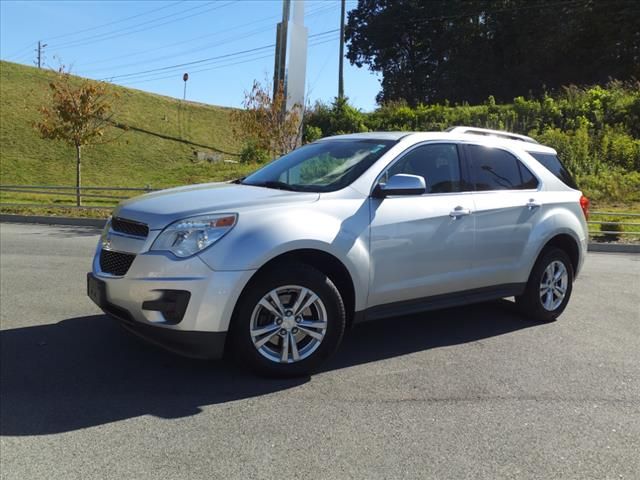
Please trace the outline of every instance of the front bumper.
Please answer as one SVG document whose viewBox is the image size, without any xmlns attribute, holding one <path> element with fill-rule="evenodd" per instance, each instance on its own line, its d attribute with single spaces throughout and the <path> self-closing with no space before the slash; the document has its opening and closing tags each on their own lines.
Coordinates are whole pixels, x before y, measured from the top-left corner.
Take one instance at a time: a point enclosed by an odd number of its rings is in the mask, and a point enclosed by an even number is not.
<svg viewBox="0 0 640 480">
<path fill-rule="evenodd" d="M 217 359 L 223 356 L 227 332 L 203 332 L 168 329 L 135 321 L 129 312 L 108 302 L 95 302 L 105 313 L 116 320 L 127 330 L 145 340 L 172 352 L 189 357 L 207 359 Z"/>
<path fill-rule="evenodd" d="M 93 272 L 88 274 L 88 280 L 95 278 L 104 284 L 104 291 L 98 300 L 94 294 L 91 299 L 106 313 L 118 319 L 125 328 L 151 342 L 183 355 L 201 358 L 219 358 L 223 353 L 225 340 L 235 305 L 244 287 L 254 272 L 250 271 L 213 271 L 197 256 L 184 259 L 177 259 L 169 254 L 150 252 L 137 254 L 125 276 L 118 277 L 102 272 L 99 263 L 100 247 L 97 248 L 93 266 Z M 163 302 L 167 292 L 188 292 L 186 308 L 178 321 L 153 307 Z"/>
</svg>

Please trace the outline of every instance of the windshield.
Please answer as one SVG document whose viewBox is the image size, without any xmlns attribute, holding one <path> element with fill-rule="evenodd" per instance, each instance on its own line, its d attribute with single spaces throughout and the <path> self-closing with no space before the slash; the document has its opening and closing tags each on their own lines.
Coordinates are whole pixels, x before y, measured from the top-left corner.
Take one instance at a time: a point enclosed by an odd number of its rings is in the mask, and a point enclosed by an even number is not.
<svg viewBox="0 0 640 480">
<path fill-rule="evenodd" d="M 298 191 L 325 192 L 338 190 L 350 184 L 379 159 L 395 142 L 387 140 L 373 140 L 369 139 L 345 140 L 328 140 L 305 145 L 274 161 L 244 179 L 242 184 Z"/>
</svg>

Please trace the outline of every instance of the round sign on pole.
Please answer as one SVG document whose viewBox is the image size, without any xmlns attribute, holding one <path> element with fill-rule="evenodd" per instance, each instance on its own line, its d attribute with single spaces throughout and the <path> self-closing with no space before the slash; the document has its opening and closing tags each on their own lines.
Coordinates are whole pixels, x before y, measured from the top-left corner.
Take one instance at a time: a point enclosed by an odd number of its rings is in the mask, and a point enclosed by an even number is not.
<svg viewBox="0 0 640 480">
<path fill-rule="evenodd" d="M 183 81 L 187 82 L 186 81 L 190 78 L 189 77 L 188 73 L 184 73 L 183 77 Z"/>
</svg>

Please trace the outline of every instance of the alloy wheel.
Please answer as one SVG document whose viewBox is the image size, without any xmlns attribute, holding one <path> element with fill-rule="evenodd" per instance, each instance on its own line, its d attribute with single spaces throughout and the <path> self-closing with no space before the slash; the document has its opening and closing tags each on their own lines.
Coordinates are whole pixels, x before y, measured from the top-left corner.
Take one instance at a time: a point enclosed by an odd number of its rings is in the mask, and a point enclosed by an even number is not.
<svg viewBox="0 0 640 480">
<path fill-rule="evenodd" d="M 275 363 L 294 363 L 305 359 L 316 351 L 325 337 L 327 326 L 327 315 L 325 306 L 319 296 L 308 288 L 297 285 L 288 285 L 271 290 L 262 297 L 254 309 L 252 314 L 249 328 L 252 341 L 254 346 L 262 356 Z"/>
<path fill-rule="evenodd" d="M 558 260 L 554 260 L 545 269 L 542 276 L 539 288 L 540 301 L 544 309 L 548 311 L 554 311 L 562 304 L 566 294 L 569 280 L 566 266 Z"/>
</svg>

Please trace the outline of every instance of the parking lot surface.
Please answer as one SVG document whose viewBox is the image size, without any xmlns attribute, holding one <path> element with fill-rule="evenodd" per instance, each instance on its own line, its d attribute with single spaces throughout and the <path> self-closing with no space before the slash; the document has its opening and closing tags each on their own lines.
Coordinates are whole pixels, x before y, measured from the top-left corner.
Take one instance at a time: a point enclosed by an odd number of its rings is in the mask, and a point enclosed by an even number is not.
<svg viewBox="0 0 640 480">
<path fill-rule="evenodd" d="M 0 478 L 5 479 L 86 479 L 377 478 L 497 479 L 502 478 L 640 479 L 640 255 L 590 254 L 565 314 L 554 324 L 534 325 L 516 313 L 511 302 L 502 301 L 364 324 L 352 329 L 339 352 L 320 374 L 288 381 L 257 378 L 226 363 L 186 360 L 140 342 L 102 314 L 85 296 L 85 273 L 89 270 L 98 232 L 88 228 L 1 224 L 0 229 Z"/>
</svg>

